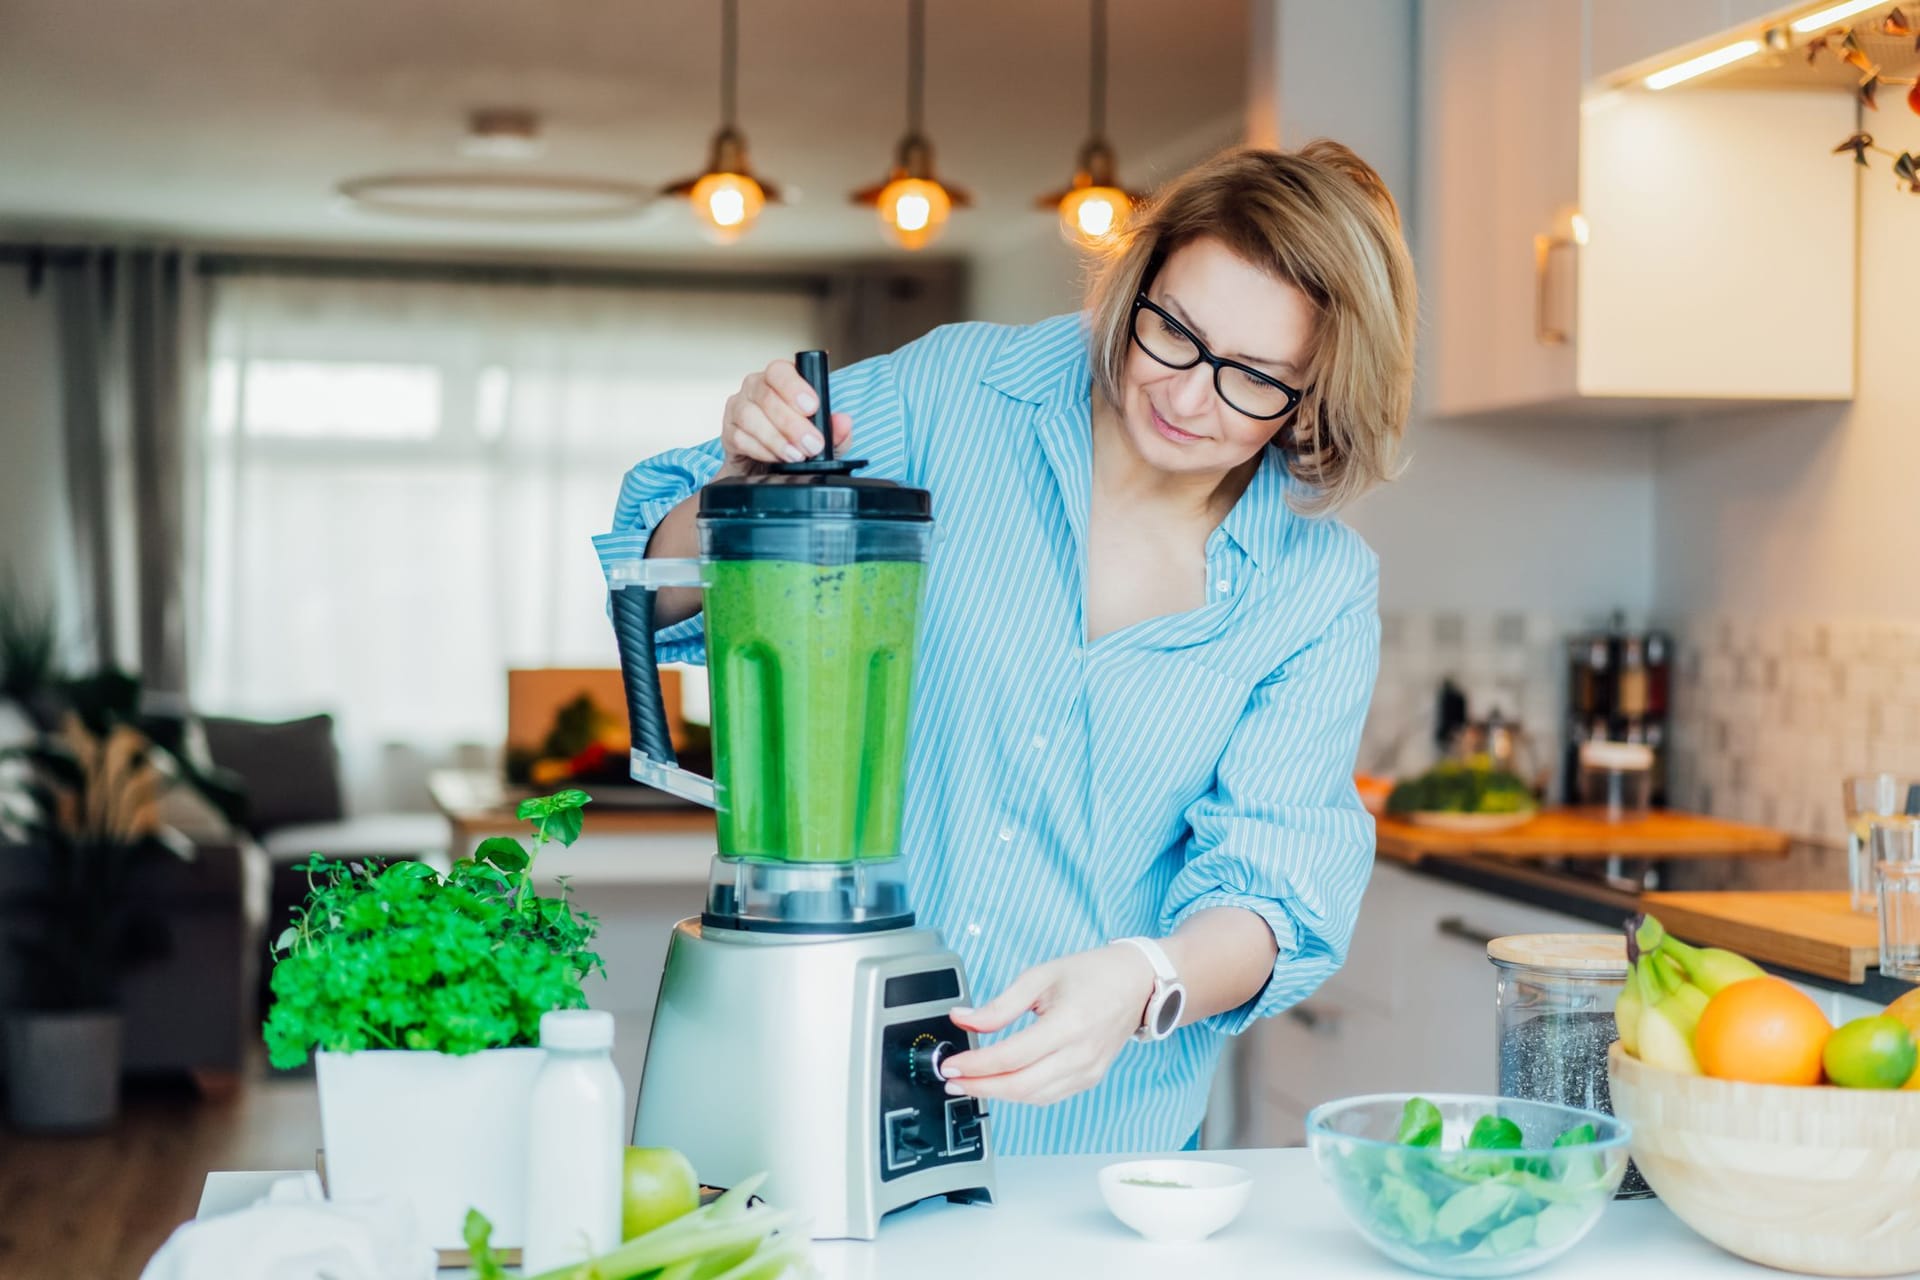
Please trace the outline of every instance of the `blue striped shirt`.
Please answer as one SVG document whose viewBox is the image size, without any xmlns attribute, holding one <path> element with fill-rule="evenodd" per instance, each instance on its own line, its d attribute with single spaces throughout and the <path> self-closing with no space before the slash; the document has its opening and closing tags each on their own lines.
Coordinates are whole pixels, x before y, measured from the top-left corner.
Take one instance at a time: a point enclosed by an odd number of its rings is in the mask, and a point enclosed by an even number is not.
<svg viewBox="0 0 1920 1280">
<path fill-rule="evenodd" d="M 1301 518 L 1285 502 L 1291 482 L 1277 453 L 1265 456 L 1245 493 L 1206 544 L 1206 604 L 1087 641 L 1084 574 L 1091 489 L 1091 364 L 1085 323 L 1072 314 L 1024 327 L 959 324 L 831 375 L 832 407 L 850 413 L 864 473 L 930 489 L 937 523 L 916 666 L 902 846 L 914 908 L 966 962 L 975 1003 L 982 1003 L 1031 965 L 1133 934 L 1165 935 L 1198 910 L 1226 904 L 1258 912 L 1280 944 L 1272 977 L 1253 1001 L 1152 1044 L 1128 1042 L 1099 1086 L 1046 1108 L 994 1103 L 996 1150 L 1007 1154 L 1175 1150 L 1198 1128 L 1224 1037 L 1307 996 L 1342 963 L 1371 866 L 1373 829 L 1356 796 L 1351 770 L 1378 663 L 1377 560 L 1361 538 L 1334 520 Z M 604 563 L 637 555 L 660 518 L 713 476 L 723 460 L 718 441 L 653 457 L 626 475 L 610 534 L 596 539 Z M 699 616 L 660 632 L 662 661 L 704 659 Z"/>
</svg>

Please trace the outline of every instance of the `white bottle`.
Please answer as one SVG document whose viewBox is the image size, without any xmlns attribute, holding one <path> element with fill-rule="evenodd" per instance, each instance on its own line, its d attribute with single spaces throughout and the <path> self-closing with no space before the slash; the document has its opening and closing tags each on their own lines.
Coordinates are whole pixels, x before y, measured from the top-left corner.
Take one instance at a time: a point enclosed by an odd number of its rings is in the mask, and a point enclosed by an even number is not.
<svg viewBox="0 0 1920 1280">
<path fill-rule="evenodd" d="M 547 1057 L 535 1080 L 531 1102 L 529 1194 L 521 1274 L 530 1275 L 593 1258 L 621 1244 L 621 1191 L 625 1141 L 621 1131 L 625 1110 L 624 1092 L 610 1055 L 614 1034 L 613 1015 L 602 1010 L 566 1010 L 545 1012 L 540 1021 L 540 1040 Z"/>
</svg>

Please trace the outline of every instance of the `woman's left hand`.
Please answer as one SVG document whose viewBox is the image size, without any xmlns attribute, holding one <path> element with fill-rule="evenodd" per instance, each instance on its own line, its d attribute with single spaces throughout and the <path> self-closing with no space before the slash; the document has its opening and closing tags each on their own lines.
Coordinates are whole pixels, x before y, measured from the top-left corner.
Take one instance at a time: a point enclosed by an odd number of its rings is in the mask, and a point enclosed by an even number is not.
<svg viewBox="0 0 1920 1280">
<path fill-rule="evenodd" d="M 950 1015 L 955 1025 L 979 1033 L 997 1032 L 1031 1010 L 1037 1016 L 1029 1027 L 995 1044 L 947 1058 L 941 1067 L 951 1093 L 1044 1105 L 1098 1085 L 1117 1054 L 1140 1025 L 1155 975 L 1145 955 L 1131 946 L 1113 945 L 1070 955 L 1028 969 L 988 1005 L 970 1010 L 956 1008 Z"/>
</svg>

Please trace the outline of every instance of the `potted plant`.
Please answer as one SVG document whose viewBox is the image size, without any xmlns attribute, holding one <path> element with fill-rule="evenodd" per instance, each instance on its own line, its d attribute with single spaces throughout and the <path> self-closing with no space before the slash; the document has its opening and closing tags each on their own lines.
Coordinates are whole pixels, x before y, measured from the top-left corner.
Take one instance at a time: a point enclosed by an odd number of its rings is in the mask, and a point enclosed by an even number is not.
<svg viewBox="0 0 1920 1280">
<path fill-rule="evenodd" d="M 110 709 L 127 705 L 128 678 L 110 674 L 74 684 L 58 731 L 0 753 L 6 784 L 0 799 L 0 826 L 13 889 L 0 920 L 20 960 L 6 1026 L 10 1114 L 15 1126 L 33 1131 L 103 1128 L 117 1116 L 120 1061 L 119 979 L 128 969 L 165 951 L 166 935 L 147 877 L 170 861 L 192 859 L 193 848 L 161 821 L 161 799 L 169 789 L 194 779 L 194 772 L 137 726 Z"/>
<path fill-rule="evenodd" d="M 524 1228 L 530 1091 L 542 1056 L 537 1046 L 541 1013 L 586 1005 L 583 980 L 604 968 L 590 946 L 597 922 L 571 905 L 565 884 L 553 897 L 537 894 L 530 879 L 535 861 L 548 843 L 571 844 L 580 834 L 585 793 L 570 790 L 521 802 L 517 815 L 534 826 L 530 849 L 509 836 L 489 839 L 442 876 L 421 863 L 343 864 L 315 854 L 305 866 L 311 886 L 306 901 L 274 943 L 273 1004 L 264 1028 L 270 1061 L 288 1069 L 316 1056 L 326 1178 L 331 1196 L 395 1196 L 410 1202 L 427 1239 L 437 1248 L 460 1249 L 467 1209 L 478 1208 L 495 1224 L 497 1243 L 517 1248 Z"/>
</svg>

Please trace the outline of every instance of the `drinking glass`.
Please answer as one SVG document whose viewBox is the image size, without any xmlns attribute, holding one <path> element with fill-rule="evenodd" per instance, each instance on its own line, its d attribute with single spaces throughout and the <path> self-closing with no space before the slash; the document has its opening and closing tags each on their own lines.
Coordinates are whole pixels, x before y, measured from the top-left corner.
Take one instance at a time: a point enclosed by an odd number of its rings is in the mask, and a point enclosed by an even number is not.
<svg viewBox="0 0 1920 1280">
<path fill-rule="evenodd" d="M 1897 817 L 1871 822 L 1869 841 L 1878 900 L 1880 932 L 1880 967 L 1883 975 L 1920 982 L 1920 820 Z"/>
<path fill-rule="evenodd" d="M 1856 913 L 1872 914 L 1878 909 L 1873 861 L 1868 846 L 1870 828 L 1874 818 L 1900 815 L 1905 807 L 1911 810 L 1910 798 L 1920 796 L 1920 789 L 1908 780 L 1889 773 L 1849 776 L 1843 780 L 1843 804 L 1848 833 L 1848 865 L 1851 906 Z"/>
</svg>

